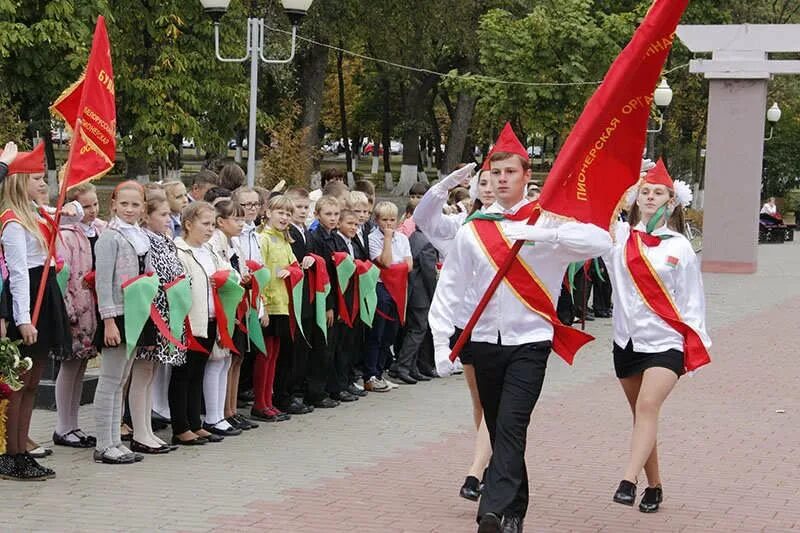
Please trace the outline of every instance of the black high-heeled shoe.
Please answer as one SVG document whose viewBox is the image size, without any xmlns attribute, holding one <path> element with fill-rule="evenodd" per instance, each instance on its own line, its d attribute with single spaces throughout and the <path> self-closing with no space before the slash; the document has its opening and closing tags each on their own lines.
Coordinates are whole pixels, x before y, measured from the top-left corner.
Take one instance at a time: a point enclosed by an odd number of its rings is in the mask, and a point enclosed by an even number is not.
<svg viewBox="0 0 800 533">
<path fill-rule="evenodd" d="M 634 506 L 636 495 L 636 484 L 623 479 L 620 483 L 613 497 L 614 502 L 629 506 Z"/>
<path fill-rule="evenodd" d="M 659 484 L 657 487 L 646 487 L 639 505 L 639 510 L 644 513 L 653 513 L 658 511 L 660 503 L 663 501 L 663 492 L 662 488 Z"/>
</svg>

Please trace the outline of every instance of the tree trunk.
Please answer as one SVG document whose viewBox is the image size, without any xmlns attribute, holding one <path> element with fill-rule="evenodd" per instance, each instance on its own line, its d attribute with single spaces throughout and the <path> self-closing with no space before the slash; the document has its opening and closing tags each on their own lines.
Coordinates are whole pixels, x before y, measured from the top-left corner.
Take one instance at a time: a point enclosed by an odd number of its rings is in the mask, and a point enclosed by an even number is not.
<svg viewBox="0 0 800 533">
<path fill-rule="evenodd" d="M 182 159 L 182 135 L 173 135 L 172 143 L 176 150 L 168 156 L 167 160 L 166 177 L 166 181 L 175 181 L 181 179 Z"/>
<path fill-rule="evenodd" d="M 392 190 L 394 186 L 391 165 L 391 128 L 390 105 L 390 83 L 388 78 L 384 72 L 381 78 L 381 83 L 383 91 L 382 106 L 381 129 L 381 144 L 383 148 L 384 176 L 384 185 L 386 190 Z"/>
<path fill-rule="evenodd" d="M 406 95 L 405 102 L 405 116 L 403 138 L 403 154 L 400 180 L 394 191 L 395 195 L 407 195 L 410 188 L 421 177 L 418 172 L 420 155 L 419 144 L 419 130 L 425 111 L 426 97 L 437 81 L 436 77 L 429 75 L 420 80 L 416 80 Z"/>
<path fill-rule="evenodd" d="M 467 138 L 469 132 L 477 98 L 466 93 L 460 93 L 458 97 L 453 119 L 451 124 L 449 137 L 446 144 L 444 165 L 442 170 L 445 175 L 452 172 L 461 161 L 461 157 L 465 149 Z"/>
<path fill-rule="evenodd" d="M 140 183 L 147 183 L 149 180 L 149 163 L 147 159 L 143 158 L 134 157 L 126 154 L 126 178 L 129 179 L 135 180 Z"/>
<path fill-rule="evenodd" d="M 343 51 L 338 51 L 336 56 L 338 87 L 338 99 L 341 128 L 341 133 L 343 140 L 346 159 L 347 179 L 348 186 L 352 188 L 354 185 L 354 178 L 352 170 L 352 154 L 347 123 L 347 118 L 345 100 L 345 90 L 343 70 Z M 340 42 L 340 48 L 344 46 Z"/>
<path fill-rule="evenodd" d="M 303 110 L 300 127 L 306 130 L 304 143 L 311 148 L 314 155 L 312 165 L 311 188 L 318 188 L 320 181 L 321 152 L 318 148 L 320 143 L 319 132 L 319 126 L 324 94 L 324 84 L 327 72 L 328 60 L 328 48 L 320 46 L 311 46 L 301 59 L 301 94 Z"/>
</svg>

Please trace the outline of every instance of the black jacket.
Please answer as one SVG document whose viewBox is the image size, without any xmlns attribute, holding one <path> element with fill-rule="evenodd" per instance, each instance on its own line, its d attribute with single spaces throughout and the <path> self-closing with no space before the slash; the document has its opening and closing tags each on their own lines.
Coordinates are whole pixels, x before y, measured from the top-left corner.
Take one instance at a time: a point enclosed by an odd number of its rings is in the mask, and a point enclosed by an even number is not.
<svg viewBox="0 0 800 533">
<path fill-rule="evenodd" d="M 303 258 L 307 256 L 310 251 L 309 242 L 310 237 L 307 230 L 302 232 L 293 225 L 289 225 L 289 234 L 292 240 L 291 247 L 298 263 L 302 263 Z M 303 292 L 303 298 L 301 310 L 301 317 L 304 322 L 313 319 L 315 314 L 314 309 L 310 302 L 308 286 Z"/>
<path fill-rule="evenodd" d="M 413 268 L 409 276 L 409 293 L 408 308 L 430 308 L 437 281 L 437 270 L 438 254 L 435 248 L 421 230 L 417 229 L 409 238 L 413 262 Z"/>
<path fill-rule="evenodd" d="M 336 267 L 333 258 L 334 252 L 348 252 L 347 246 L 341 237 L 334 231 L 329 231 L 320 225 L 312 232 L 310 232 L 309 245 L 309 251 L 320 256 L 325 260 L 325 264 L 330 280 L 330 292 L 326 300 L 326 310 L 332 310 L 336 313 L 338 306 L 338 279 L 336 271 Z"/>
</svg>

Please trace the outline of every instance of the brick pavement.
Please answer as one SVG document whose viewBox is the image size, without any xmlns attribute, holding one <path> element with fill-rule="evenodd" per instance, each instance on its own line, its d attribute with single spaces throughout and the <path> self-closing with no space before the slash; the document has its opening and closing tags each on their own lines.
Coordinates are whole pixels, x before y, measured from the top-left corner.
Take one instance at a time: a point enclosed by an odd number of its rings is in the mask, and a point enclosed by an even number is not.
<svg viewBox="0 0 800 533">
<path fill-rule="evenodd" d="M 596 321 L 589 328 L 599 339 L 581 353 L 573 369 L 552 357 L 544 394 L 533 419 L 528 444 L 528 466 L 532 484 L 531 507 L 526 525 L 528 531 L 800 531 L 800 425 L 795 317 L 800 315 L 800 255 L 795 244 L 760 249 L 761 270 L 757 276 L 705 275 L 715 363 L 692 378 L 683 378 L 663 409 L 660 448 L 666 500 L 659 514 L 645 515 L 609 501 L 627 457 L 630 416 L 611 369 L 608 321 Z M 456 496 L 470 459 L 472 439 L 467 394 L 462 378 L 450 378 L 369 397 L 354 404 L 259 429 L 219 445 L 179 451 L 164 457 L 149 457 L 139 465 L 116 467 L 92 464 L 88 452 L 58 448 L 48 463 L 58 471 L 57 480 L 32 484 L 0 483 L 0 529 L 56 531 L 265 531 L 312 532 L 361 531 L 456 532 L 473 530 L 475 505 Z M 33 436 L 46 441 L 53 425 L 53 414 L 36 411 Z M 91 407 L 81 409 L 84 428 L 91 428 Z"/>
</svg>

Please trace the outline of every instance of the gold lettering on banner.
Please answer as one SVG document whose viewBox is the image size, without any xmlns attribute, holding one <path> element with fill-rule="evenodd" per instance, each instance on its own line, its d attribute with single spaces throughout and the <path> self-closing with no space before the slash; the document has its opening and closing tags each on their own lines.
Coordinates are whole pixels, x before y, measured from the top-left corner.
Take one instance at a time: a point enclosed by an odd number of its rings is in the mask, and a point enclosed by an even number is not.
<svg viewBox="0 0 800 533">
<path fill-rule="evenodd" d="M 649 45 L 645 54 L 645 58 L 648 58 L 656 54 L 661 53 L 668 52 L 672 45 L 676 35 L 674 32 L 668 36 L 660 38 L 653 42 Z"/>
<path fill-rule="evenodd" d="M 115 93 L 115 87 L 113 77 L 108 75 L 102 68 L 98 74 L 98 80 L 113 96 Z"/>
<path fill-rule="evenodd" d="M 582 163 L 578 175 L 576 193 L 577 200 L 582 201 L 588 201 L 589 199 L 586 183 L 587 173 L 599 154 L 605 147 L 607 143 L 611 138 L 621 123 L 620 119 L 615 117 L 609 123 L 604 129 L 587 154 Z"/>
</svg>

